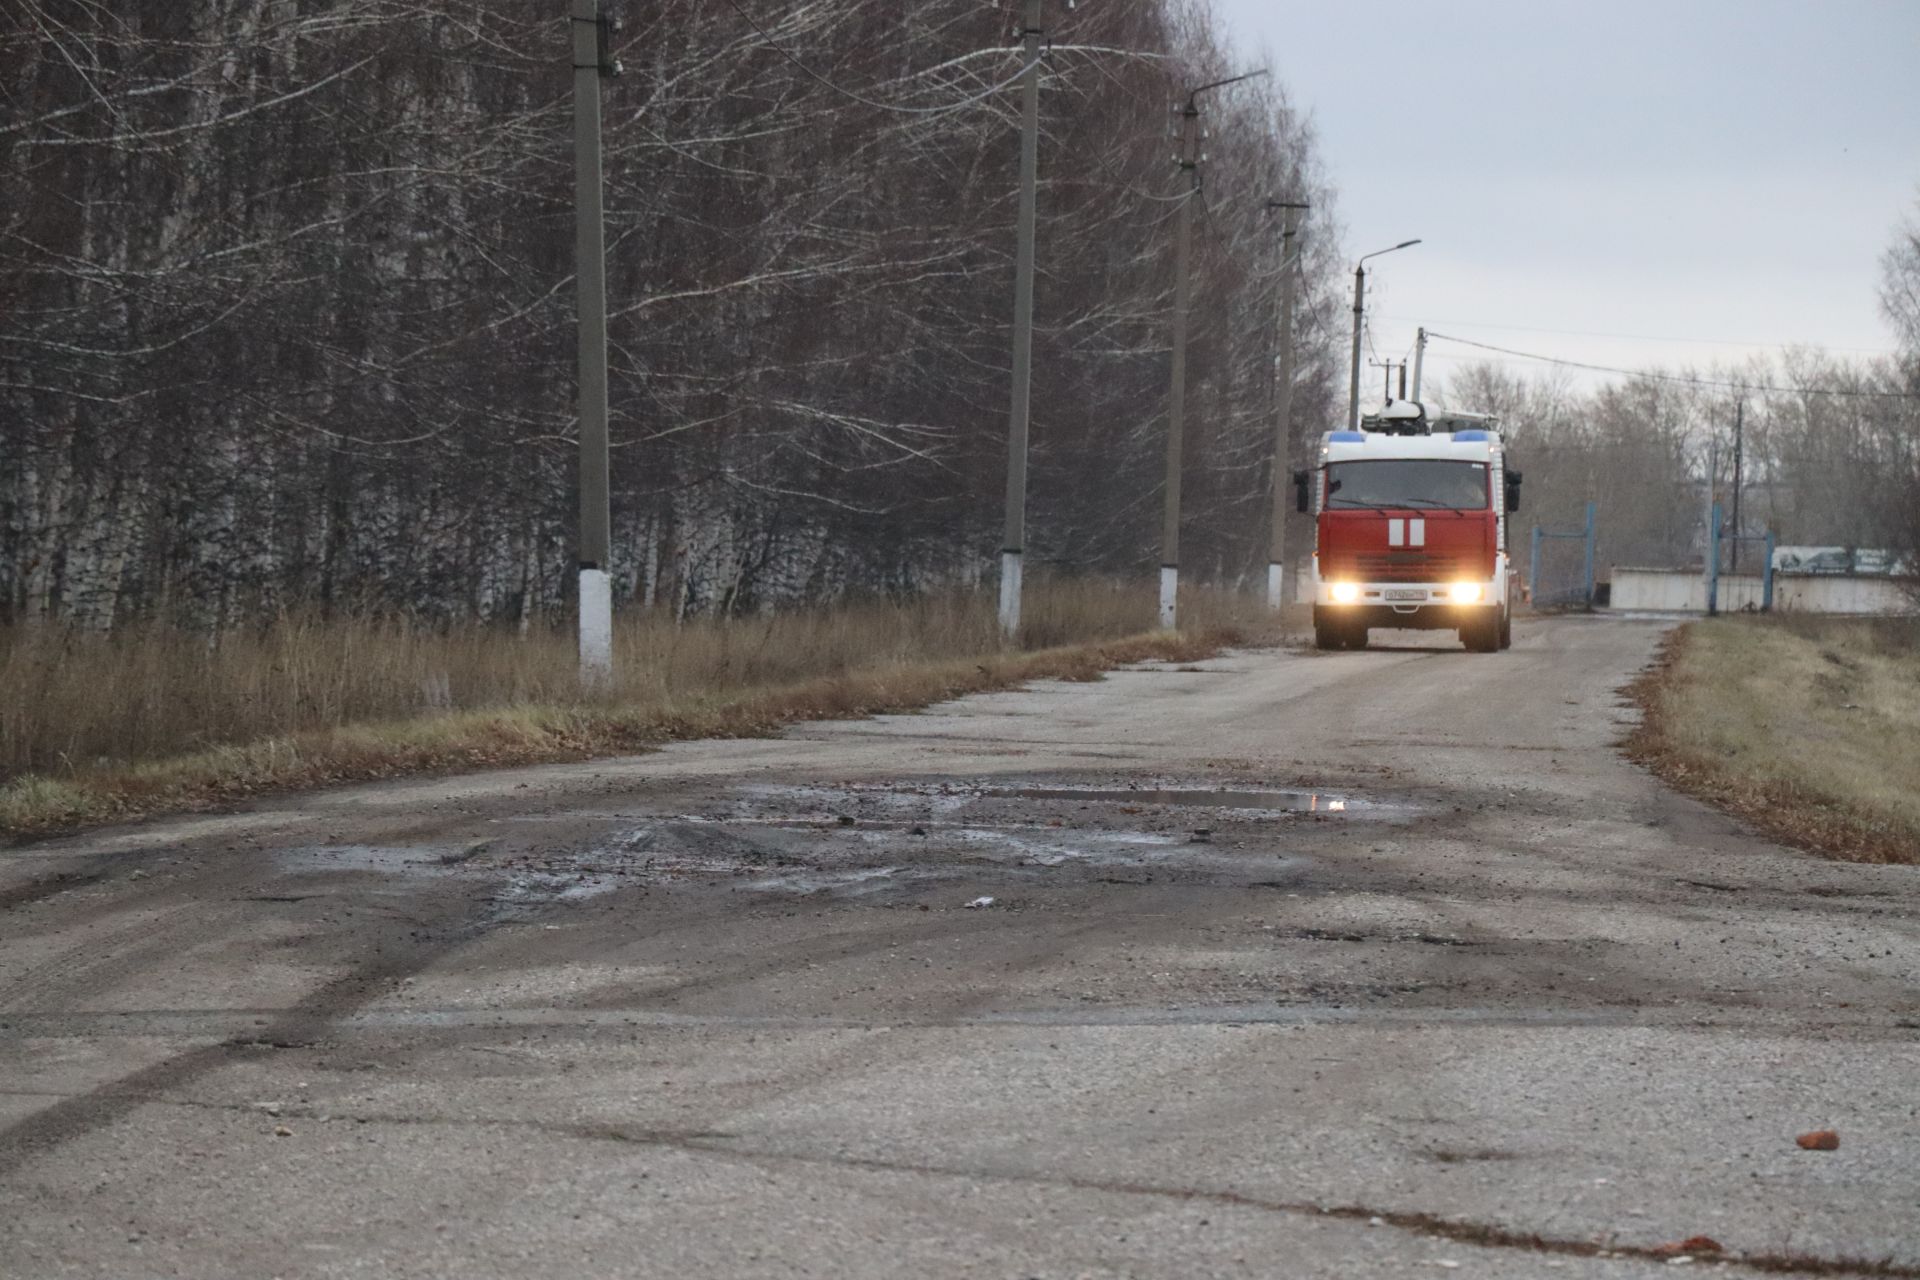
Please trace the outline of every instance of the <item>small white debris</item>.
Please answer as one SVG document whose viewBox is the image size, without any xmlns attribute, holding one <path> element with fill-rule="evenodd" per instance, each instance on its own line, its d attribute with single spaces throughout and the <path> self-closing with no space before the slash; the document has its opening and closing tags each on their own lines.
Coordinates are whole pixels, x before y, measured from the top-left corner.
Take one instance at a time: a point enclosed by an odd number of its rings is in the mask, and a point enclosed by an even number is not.
<svg viewBox="0 0 1920 1280">
<path fill-rule="evenodd" d="M 1373 1216 L 1369 1218 L 1369 1226 L 1374 1227 L 1380 1227 L 1386 1225 L 1384 1217 L 1379 1216 Z"/>
<path fill-rule="evenodd" d="M 1459 1261 L 1450 1259 L 1436 1260 L 1435 1265 L 1445 1269 L 1457 1269 L 1462 1265 Z"/>
<path fill-rule="evenodd" d="M 983 895 L 965 904 L 966 908 L 971 909 L 988 908 L 993 906 L 997 900 L 992 896 Z"/>
</svg>

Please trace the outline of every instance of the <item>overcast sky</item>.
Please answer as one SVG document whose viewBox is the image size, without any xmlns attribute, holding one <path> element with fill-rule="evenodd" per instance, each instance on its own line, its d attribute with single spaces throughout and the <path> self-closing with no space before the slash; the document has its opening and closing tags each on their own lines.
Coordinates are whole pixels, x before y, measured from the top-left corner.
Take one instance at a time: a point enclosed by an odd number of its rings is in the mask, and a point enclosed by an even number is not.
<svg viewBox="0 0 1920 1280">
<path fill-rule="evenodd" d="M 1298 106 L 1312 114 L 1335 185 L 1347 259 L 1413 237 L 1425 243 L 1369 263 L 1369 313 L 1379 354 L 1399 358 L 1419 325 L 1512 348 L 1607 364 L 1702 363 L 1783 342 L 1884 351 L 1891 339 L 1876 309 L 1877 260 L 1920 192 L 1920 0 L 1215 0 L 1248 66 L 1271 65 Z M 1428 347 L 1428 370 L 1442 375 L 1469 351 L 1436 341 Z"/>
</svg>

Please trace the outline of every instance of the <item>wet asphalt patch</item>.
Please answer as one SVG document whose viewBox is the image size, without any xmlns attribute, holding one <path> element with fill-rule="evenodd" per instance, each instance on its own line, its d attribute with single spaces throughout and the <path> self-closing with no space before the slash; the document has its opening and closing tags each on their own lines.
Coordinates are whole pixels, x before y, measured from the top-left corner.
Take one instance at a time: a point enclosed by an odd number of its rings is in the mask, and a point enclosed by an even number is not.
<svg viewBox="0 0 1920 1280">
<path fill-rule="evenodd" d="M 1297 822 L 1405 821 L 1417 808 L 1403 800 L 1329 790 L 1211 785 L 1170 777 L 1137 787 L 1113 787 L 1054 777 L 1015 782 L 930 781 L 915 785 L 738 785 L 687 812 L 627 813 L 604 837 L 577 845 L 555 845 L 524 832 L 415 845 L 328 844 L 289 848 L 275 855 L 278 869 L 322 889 L 337 876 L 427 877 L 489 885 L 494 920 L 522 920 L 603 895 L 661 887 L 721 887 L 750 894 L 868 899 L 916 895 L 938 882 L 989 880 L 1010 888 L 1137 878 L 1150 882 L 1279 887 L 1293 883 L 1307 860 L 1285 849 Z"/>
</svg>

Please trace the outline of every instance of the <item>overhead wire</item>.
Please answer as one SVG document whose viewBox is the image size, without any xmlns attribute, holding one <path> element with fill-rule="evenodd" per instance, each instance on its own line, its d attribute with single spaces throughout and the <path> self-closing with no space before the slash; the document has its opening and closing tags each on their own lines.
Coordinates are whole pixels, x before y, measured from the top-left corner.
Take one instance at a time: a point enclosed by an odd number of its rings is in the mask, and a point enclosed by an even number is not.
<svg viewBox="0 0 1920 1280">
<path fill-rule="evenodd" d="M 1898 355 L 1896 350 L 1877 347 L 1848 347 L 1822 343 L 1763 342 L 1706 338 L 1632 334 L 1606 331 L 1573 330 L 1534 326 L 1512 325 L 1401 315 L 1381 314 L 1383 318 L 1413 323 L 1458 325 L 1464 327 L 1516 332 L 1602 338 L 1649 343 L 1679 343 L 1749 348 L 1786 348 L 1796 346 L 1818 347 L 1823 350 L 1882 356 Z"/>
<path fill-rule="evenodd" d="M 1518 350 L 1428 330 L 1429 341 L 1437 339 L 1513 357 L 1583 370 L 1685 385 L 1768 394 L 1819 395 L 1853 398 L 1894 399 L 1902 400 L 1920 399 L 1916 393 L 1859 389 L 1828 389 L 1756 383 L 1706 378 L 1646 370 L 1637 370 L 1573 360 Z"/>
</svg>

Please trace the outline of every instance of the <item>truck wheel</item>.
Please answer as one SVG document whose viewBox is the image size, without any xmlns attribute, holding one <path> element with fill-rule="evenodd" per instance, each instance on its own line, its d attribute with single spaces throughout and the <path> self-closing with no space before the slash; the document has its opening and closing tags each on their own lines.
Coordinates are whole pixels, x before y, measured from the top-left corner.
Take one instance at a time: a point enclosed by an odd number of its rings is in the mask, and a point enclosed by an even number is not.
<svg viewBox="0 0 1920 1280">
<path fill-rule="evenodd" d="M 1368 647 L 1369 639 L 1369 629 L 1363 620 L 1356 619 L 1351 625 L 1347 632 L 1348 647 L 1357 650 L 1363 650 Z"/>
<path fill-rule="evenodd" d="M 1328 651 L 1338 650 L 1345 647 L 1345 630 L 1336 624 L 1325 622 L 1315 622 L 1315 646 L 1317 650 Z"/>
<path fill-rule="evenodd" d="M 1499 648 L 1499 620 L 1493 610 L 1483 610 L 1484 616 L 1475 617 L 1463 622 L 1459 629 L 1460 639 L 1468 651 L 1481 653 L 1496 652 Z"/>
<path fill-rule="evenodd" d="M 1498 648 L 1502 650 L 1510 649 L 1512 642 L 1512 621 L 1510 608 L 1503 607 L 1500 616 L 1498 639 Z"/>
</svg>

